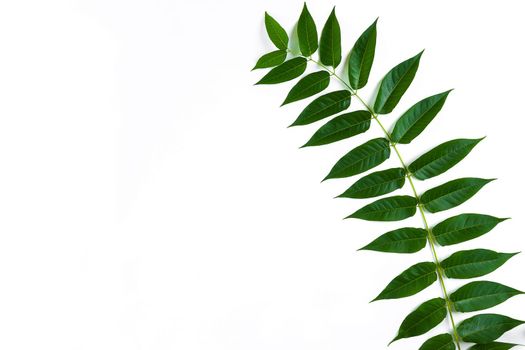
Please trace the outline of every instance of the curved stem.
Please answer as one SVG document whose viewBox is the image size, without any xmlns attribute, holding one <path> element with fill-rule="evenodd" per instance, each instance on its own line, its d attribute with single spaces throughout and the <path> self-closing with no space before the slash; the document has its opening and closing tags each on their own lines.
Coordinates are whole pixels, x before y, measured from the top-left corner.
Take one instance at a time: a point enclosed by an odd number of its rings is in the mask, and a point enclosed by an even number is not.
<svg viewBox="0 0 525 350">
<path fill-rule="evenodd" d="M 439 282 L 446 302 L 446 306 L 452 327 L 454 340 L 457 346 L 457 350 L 461 350 L 460 340 L 454 318 L 453 314 L 452 305 L 444 280 L 444 275 L 436 249 L 436 243 L 435 238 L 429 225 L 422 205 L 420 202 L 420 198 L 414 184 L 413 178 L 402 156 L 397 147 L 395 142 L 393 142 L 391 135 L 381 122 L 371 106 L 363 100 L 351 86 L 338 75 L 335 73 L 335 69 L 331 70 L 326 66 L 321 63 L 310 58 L 306 59 L 315 63 L 330 73 L 335 78 L 341 82 L 361 103 L 370 113 L 373 119 L 376 121 L 390 143 L 391 147 L 395 152 L 401 164 L 404 169 L 411 188 L 418 204 L 417 206 L 423 220 L 424 228 L 427 233 L 427 240 L 429 243 L 436 268 Z"/>
</svg>

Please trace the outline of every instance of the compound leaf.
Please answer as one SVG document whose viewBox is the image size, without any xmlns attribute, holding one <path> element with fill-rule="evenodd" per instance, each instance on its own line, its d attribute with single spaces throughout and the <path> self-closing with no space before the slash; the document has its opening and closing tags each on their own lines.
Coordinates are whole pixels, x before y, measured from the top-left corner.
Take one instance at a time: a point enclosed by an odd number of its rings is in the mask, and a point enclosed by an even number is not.
<svg viewBox="0 0 525 350">
<path fill-rule="evenodd" d="M 343 178 L 359 174 L 373 168 L 388 159 L 390 155 L 390 143 L 384 138 L 375 138 L 351 150 L 336 163 L 324 180 L 335 178 Z"/>
<path fill-rule="evenodd" d="M 339 90 L 328 93 L 317 98 L 313 101 L 305 108 L 294 122 L 289 126 L 305 125 L 310 124 L 347 109 L 350 105 L 351 99 L 351 93 L 347 90 Z"/>
<path fill-rule="evenodd" d="M 416 214 L 417 201 L 414 197 L 408 196 L 394 196 L 380 199 L 358 210 L 345 218 L 354 218 L 371 221 L 401 221 Z"/>
<path fill-rule="evenodd" d="M 296 78 L 303 74 L 306 69 L 307 63 L 306 59 L 301 57 L 297 57 L 289 60 L 283 63 L 269 71 L 263 78 L 256 83 L 256 85 L 267 84 L 276 84 L 288 81 Z"/>
<path fill-rule="evenodd" d="M 461 243 L 481 236 L 489 232 L 498 224 L 506 219 L 497 218 L 492 216 L 480 214 L 461 214 L 447 219 L 434 226 L 432 230 L 434 236 L 437 242 L 442 246 L 446 246 Z"/>
<path fill-rule="evenodd" d="M 354 184 L 338 197 L 353 198 L 370 198 L 386 194 L 395 191 L 395 190 L 403 187 L 406 177 L 406 171 L 402 168 L 395 168 L 374 172 L 365 176 L 354 183 Z"/>
<path fill-rule="evenodd" d="M 408 338 L 424 334 L 439 325 L 445 318 L 447 314 L 446 301 L 442 298 L 436 298 L 425 302 L 422 304 L 405 318 L 400 327 L 397 336 L 393 339 L 391 343 L 400 339 Z"/>
<path fill-rule="evenodd" d="M 327 144 L 342 140 L 365 132 L 370 128 L 371 118 L 371 114 L 367 111 L 361 110 L 340 115 L 334 118 L 321 127 L 310 139 L 303 147 L 316 146 Z"/>
<path fill-rule="evenodd" d="M 467 284 L 461 287 L 450 295 L 450 299 L 453 303 L 455 310 L 459 312 L 472 312 L 487 309 L 502 303 L 513 296 L 519 295 L 524 293 L 518 290 L 512 288 L 495 282 L 485 281 L 476 281 Z"/>
<path fill-rule="evenodd" d="M 439 175 L 450 169 L 468 155 L 471 151 L 482 139 L 456 139 L 444 143 L 434 148 L 421 156 L 408 166 L 409 171 L 419 180 L 425 180 Z"/>
<path fill-rule="evenodd" d="M 458 327 L 458 333 L 465 342 L 469 342 L 481 344 L 486 344 L 495 340 L 508 331 L 524 323 L 524 321 L 517 320 L 503 315 L 495 314 L 480 314 L 465 320 Z"/>
<path fill-rule="evenodd" d="M 421 250 L 426 246 L 427 238 L 427 234 L 426 230 L 419 228 L 412 228 L 408 227 L 406 228 L 402 228 L 387 232 L 361 249 L 359 250 L 367 250 L 394 253 L 413 253 Z"/>
<path fill-rule="evenodd" d="M 327 66 L 337 67 L 341 61 L 342 57 L 341 52 L 341 35 L 340 28 L 335 12 L 335 6 L 332 11 L 323 28 L 320 39 L 319 50 L 320 62 Z"/>
<path fill-rule="evenodd" d="M 376 43 L 377 29 L 376 30 L 377 19 L 370 27 L 366 29 L 356 42 L 350 54 L 348 64 L 348 76 L 351 87 L 356 90 L 362 88 L 367 84 L 371 69 L 374 60 Z"/>
<path fill-rule="evenodd" d="M 410 267 L 392 280 L 387 286 L 373 301 L 388 299 L 398 299 L 414 295 L 425 289 L 437 280 L 436 265 L 432 262 L 421 262 Z"/>
<path fill-rule="evenodd" d="M 410 85 L 414 78 L 418 68 L 420 59 L 423 52 L 420 53 L 396 66 L 388 72 L 381 82 L 377 96 L 374 105 L 374 111 L 379 114 L 388 114 L 394 109 Z"/>
<path fill-rule="evenodd" d="M 432 213 L 443 211 L 453 208 L 465 202 L 477 193 L 481 188 L 495 179 L 467 178 L 463 178 L 459 179 L 456 179 L 426 191 L 421 197 L 421 202 L 426 210 Z"/>
<path fill-rule="evenodd" d="M 325 71 L 319 71 L 307 75 L 299 80 L 295 86 L 291 89 L 281 106 L 290 103 L 301 100 L 314 95 L 324 90 L 328 87 L 330 80 L 330 74 Z"/>
<path fill-rule="evenodd" d="M 265 11 L 265 24 L 268 35 L 270 39 L 278 49 L 282 50 L 286 50 L 288 46 L 289 38 L 286 32 L 278 22 L 271 16 Z"/>
<path fill-rule="evenodd" d="M 315 22 L 309 12 L 305 2 L 301 15 L 298 22 L 297 29 L 299 45 L 301 53 L 305 56 L 310 56 L 317 50 L 318 46 L 318 36 L 316 27 Z"/>
<path fill-rule="evenodd" d="M 441 262 L 440 265 L 444 271 L 445 275 L 450 278 L 465 279 L 479 277 L 490 273 L 496 270 L 512 257 L 519 253 L 499 253 L 491 250 L 483 249 L 474 249 L 470 250 L 460 251 L 453 254 Z"/>
<path fill-rule="evenodd" d="M 408 144 L 420 134 L 436 116 L 442 108 L 451 90 L 439 94 L 428 97 L 418 102 L 407 110 L 398 120 L 395 125 L 391 135 L 394 142 L 404 144 Z"/>
</svg>

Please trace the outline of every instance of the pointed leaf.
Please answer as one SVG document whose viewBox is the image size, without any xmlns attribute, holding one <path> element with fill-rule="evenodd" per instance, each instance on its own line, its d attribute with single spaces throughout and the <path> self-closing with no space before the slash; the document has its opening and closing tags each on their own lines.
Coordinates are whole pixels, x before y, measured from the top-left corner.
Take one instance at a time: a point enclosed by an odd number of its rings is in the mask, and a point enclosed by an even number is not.
<svg viewBox="0 0 525 350">
<path fill-rule="evenodd" d="M 320 128 L 303 147 L 324 145 L 352 137 L 353 136 L 363 133 L 369 129 L 371 121 L 371 114 L 367 111 L 361 110 L 340 115 L 332 119 Z"/>
<path fill-rule="evenodd" d="M 409 165 L 409 171 L 418 179 L 423 180 L 431 178 L 441 174 L 448 170 L 458 163 L 470 153 L 471 151 L 482 139 L 456 139 L 444 143 L 434 148 L 421 156 Z"/>
<path fill-rule="evenodd" d="M 494 314 L 480 314 L 482 315 L 477 315 L 462 322 L 458 328 L 458 333 L 465 342 L 469 342 L 481 344 L 486 344 L 495 340 L 508 331 L 524 323 L 525 322 L 502 315 Z"/>
<path fill-rule="evenodd" d="M 477 214 L 462 214 L 447 219 L 436 225 L 432 230 L 434 236 L 437 242 L 442 246 L 446 246 L 461 243 L 481 236 L 489 232 L 499 223 L 506 220 L 487 215 Z"/>
<path fill-rule="evenodd" d="M 328 179 L 349 177 L 366 171 L 380 164 L 390 157 L 390 146 L 388 140 L 381 138 L 375 138 L 351 150 L 337 162 L 323 181 Z"/>
<path fill-rule="evenodd" d="M 436 298 L 425 302 L 422 304 L 405 318 L 400 327 L 397 335 L 391 343 L 400 339 L 408 338 L 424 334 L 439 325 L 445 318 L 447 314 L 446 303 L 444 299 L 440 298 Z"/>
<path fill-rule="evenodd" d="M 386 194 L 396 190 L 397 189 L 402 188 L 405 182 L 406 174 L 405 170 L 402 168 L 392 168 L 394 169 L 389 169 L 372 173 L 360 179 L 338 197 L 353 198 L 370 198 Z"/>
<path fill-rule="evenodd" d="M 356 90 L 362 88 L 367 84 L 371 69 L 374 59 L 376 43 L 377 30 L 376 29 L 377 19 L 370 27 L 366 29 L 356 42 L 349 56 L 348 67 L 349 81 L 352 88 Z"/>
<path fill-rule="evenodd" d="M 491 250 L 483 249 L 475 249 L 456 252 L 449 257 L 442 261 L 440 265 L 447 277 L 459 279 L 465 279 L 479 277 L 490 273 L 494 271 L 504 264 L 505 262 L 518 253 L 499 253 Z"/>
<path fill-rule="evenodd" d="M 416 211 L 417 201 L 414 197 L 408 196 L 394 196 L 380 199 L 358 210 L 346 218 L 354 218 L 372 221 L 399 221 L 415 215 Z"/>
<path fill-rule="evenodd" d="M 491 342 L 493 343 L 481 344 L 477 344 L 469 348 L 468 350 L 508 350 L 520 345 L 516 344 L 507 343 L 495 342 Z"/>
<path fill-rule="evenodd" d="M 266 54 L 260 57 L 255 66 L 252 70 L 264 68 L 268 68 L 276 66 L 281 64 L 285 61 L 287 56 L 287 52 L 284 50 L 278 50 Z"/>
<path fill-rule="evenodd" d="M 387 299 L 398 299 L 414 295 L 425 289 L 437 280 L 436 265 L 431 262 L 422 262 L 412 266 L 393 279 L 388 285 L 373 301 Z"/>
<path fill-rule="evenodd" d="M 328 87 L 330 79 L 330 74 L 326 71 L 320 71 L 309 74 L 304 77 L 291 89 L 282 105 L 301 100 L 308 97 L 312 96 L 324 90 Z"/>
<path fill-rule="evenodd" d="M 260 81 L 256 83 L 257 85 L 264 84 L 276 84 L 288 81 L 296 78 L 303 74 L 306 69 L 307 64 L 306 59 L 301 57 L 297 57 L 289 60 L 274 68 L 267 73 Z"/>
<path fill-rule="evenodd" d="M 459 179 L 456 179 L 426 191 L 421 197 L 421 202 L 426 210 L 432 213 L 438 212 L 453 208 L 465 202 L 477 193 L 481 188 L 495 179 L 467 178 L 463 178 Z"/>
<path fill-rule="evenodd" d="M 388 72 L 381 82 L 377 96 L 374 105 L 374 111 L 379 114 L 388 114 L 396 107 L 399 101 L 406 91 L 415 77 L 419 64 L 420 58 L 423 52 L 420 52 L 419 54 L 401 63 Z"/>
<path fill-rule="evenodd" d="M 391 135 L 394 142 L 404 144 L 408 144 L 420 134 L 435 117 L 442 108 L 451 90 L 426 98 L 418 102 L 405 112 L 396 123 Z"/>
<path fill-rule="evenodd" d="M 418 350 L 455 350 L 456 348 L 452 336 L 449 334 L 440 334 L 429 339 L 424 343 L 422 345 Z"/>
<path fill-rule="evenodd" d="M 359 250 L 369 250 L 382 252 L 399 253 L 413 253 L 421 250 L 426 246 L 427 238 L 427 233 L 424 229 L 407 227 L 405 228 L 397 229 L 386 233 Z"/>
<path fill-rule="evenodd" d="M 319 54 L 321 63 L 327 66 L 337 67 L 341 61 L 342 57 L 341 52 L 341 35 L 340 28 L 335 12 L 335 6 L 323 28 L 321 35 L 319 47 Z"/>
<path fill-rule="evenodd" d="M 288 46 L 289 39 L 287 33 L 277 21 L 266 12 L 265 13 L 265 24 L 268 35 L 270 39 L 274 44 L 278 48 L 282 50 L 286 50 Z"/>
<path fill-rule="evenodd" d="M 519 295 L 524 293 L 518 290 L 512 288 L 495 282 L 485 281 L 475 281 L 463 286 L 450 295 L 450 299 L 453 303 L 455 310 L 459 312 L 472 312 L 487 309 L 502 303 L 513 296 Z"/>
<path fill-rule="evenodd" d="M 304 56 L 310 56 L 317 50 L 318 46 L 318 36 L 315 23 L 305 3 L 301 14 L 298 23 L 297 28 L 298 38 L 300 50 Z"/>
<path fill-rule="evenodd" d="M 350 105 L 351 99 L 351 93 L 347 90 L 341 90 L 337 91 L 331 92 L 319 97 L 310 103 L 303 111 L 292 125 L 289 126 L 306 125 L 315 122 L 347 109 Z"/>
</svg>

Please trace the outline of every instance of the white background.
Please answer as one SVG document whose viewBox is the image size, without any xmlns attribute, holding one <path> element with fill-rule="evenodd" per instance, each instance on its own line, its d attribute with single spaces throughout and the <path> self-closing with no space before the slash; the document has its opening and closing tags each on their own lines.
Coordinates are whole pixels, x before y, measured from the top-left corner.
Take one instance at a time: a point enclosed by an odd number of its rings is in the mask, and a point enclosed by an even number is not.
<svg viewBox="0 0 525 350">
<path fill-rule="evenodd" d="M 299 15 L 302 1 L 185 1 L 179 0 L 1 1 L 0 8 L 0 349 L 183 349 L 385 349 L 405 315 L 422 301 L 441 295 L 437 283 L 417 296 L 397 301 L 369 302 L 397 274 L 414 263 L 431 259 L 428 249 L 410 256 L 355 251 L 378 235 L 402 225 L 420 225 L 419 217 L 393 224 L 340 220 L 368 201 L 332 200 L 355 179 L 336 180 L 318 184 L 336 160 L 352 147 L 381 134 L 377 126 L 359 137 L 316 149 L 298 149 L 319 125 L 287 129 L 306 102 L 278 108 L 292 83 L 275 86 L 252 86 L 264 73 L 249 71 L 259 56 L 273 49 L 264 32 L 263 15 L 266 9 L 290 31 Z M 525 78 L 522 9 L 519 1 L 439 1 L 315 1 L 308 2 L 320 28 L 335 3 L 342 28 L 344 51 L 348 52 L 357 36 L 379 15 L 377 55 L 369 86 L 362 92 L 370 99 L 377 82 L 390 67 L 426 48 L 416 79 L 394 114 L 382 118 L 389 126 L 402 111 L 421 98 L 455 87 L 440 115 L 416 141 L 400 149 L 408 160 L 437 144 L 453 138 L 489 136 L 460 165 L 439 178 L 416 184 L 420 191 L 459 176 L 499 177 L 465 205 L 441 215 L 431 215 L 432 223 L 462 211 L 514 217 L 481 239 L 439 251 L 443 257 L 455 250 L 482 247 L 508 252 L 525 250 L 523 202 L 523 82 Z M 525 290 L 524 255 L 519 255 L 488 278 Z M 525 319 L 524 297 L 517 297 L 492 310 Z M 424 336 L 391 344 L 392 350 L 415 349 L 425 340 Z M 504 339 L 524 343 L 525 328 L 511 331 Z M 399 165 L 393 156 L 382 168 Z M 432 334 L 449 329 L 445 323 Z"/>
</svg>

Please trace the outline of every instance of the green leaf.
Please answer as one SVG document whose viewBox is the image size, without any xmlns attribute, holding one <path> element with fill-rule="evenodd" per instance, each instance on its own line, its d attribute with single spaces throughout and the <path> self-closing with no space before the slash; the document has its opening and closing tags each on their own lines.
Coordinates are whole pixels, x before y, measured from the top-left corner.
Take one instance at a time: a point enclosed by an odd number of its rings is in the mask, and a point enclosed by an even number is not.
<svg viewBox="0 0 525 350">
<path fill-rule="evenodd" d="M 388 299 L 398 299 L 414 295 L 425 289 L 437 280 L 436 265 L 432 262 L 424 262 L 413 265 L 409 268 L 393 279 L 388 285 L 373 301 Z"/>
<path fill-rule="evenodd" d="M 483 139 L 457 139 L 446 142 L 434 148 L 421 156 L 409 165 L 409 171 L 418 179 L 423 180 L 431 178 L 441 174 L 448 170 L 458 163 L 469 154 L 474 147 Z"/>
<path fill-rule="evenodd" d="M 375 52 L 377 31 L 376 29 L 377 19 L 370 27 L 366 29 L 356 42 L 350 54 L 348 64 L 348 69 L 349 81 L 352 88 L 356 90 L 362 88 L 367 84 L 374 58 Z"/>
<path fill-rule="evenodd" d="M 463 178 L 459 179 L 456 179 L 426 191 L 421 197 L 421 202 L 426 210 L 432 213 L 443 211 L 453 208 L 465 202 L 477 193 L 481 188 L 495 179 L 467 178 Z"/>
<path fill-rule="evenodd" d="M 377 96 L 374 105 L 374 111 L 379 114 L 388 114 L 394 109 L 410 85 L 414 78 L 418 68 L 421 55 L 422 55 L 423 51 L 415 56 L 401 63 L 388 72 L 381 82 Z"/>
<path fill-rule="evenodd" d="M 318 46 L 318 36 L 315 23 L 305 3 L 301 14 L 298 23 L 297 28 L 298 38 L 300 50 L 304 56 L 310 56 L 317 50 Z"/>
<path fill-rule="evenodd" d="M 434 118 L 442 108 L 451 90 L 426 98 L 418 102 L 406 111 L 398 120 L 395 125 L 391 135 L 394 142 L 404 144 L 408 144 L 422 132 Z"/>
<path fill-rule="evenodd" d="M 358 210 L 345 218 L 354 218 L 372 221 L 399 221 L 415 215 L 416 211 L 417 201 L 414 197 L 408 196 L 394 196 L 380 199 Z"/>
<path fill-rule="evenodd" d="M 483 249 L 475 249 L 456 252 L 449 257 L 442 261 L 440 265 L 444 271 L 445 275 L 450 278 L 465 279 L 479 277 L 490 273 L 494 271 L 504 264 L 505 262 L 518 253 L 499 253 L 491 250 Z"/>
<path fill-rule="evenodd" d="M 405 182 L 406 174 L 405 170 L 402 168 L 394 168 L 371 173 L 356 181 L 354 184 L 338 197 L 353 198 L 370 198 L 386 194 L 396 190 L 397 189 L 402 188 Z"/>
<path fill-rule="evenodd" d="M 307 75 L 300 80 L 291 90 L 288 94 L 285 100 L 281 106 L 289 103 L 301 100 L 314 95 L 324 90 L 328 87 L 330 80 L 330 74 L 326 71 L 319 71 Z"/>
<path fill-rule="evenodd" d="M 469 342 L 481 344 L 486 344 L 495 340 L 508 331 L 524 323 L 525 322 L 502 315 L 494 314 L 480 314 L 482 315 L 477 315 L 462 322 L 458 328 L 458 333 L 465 342 Z"/>
<path fill-rule="evenodd" d="M 321 63 L 327 66 L 337 67 L 341 61 L 342 57 L 341 52 L 341 35 L 340 28 L 335 12 L 335 7 L 334 7 L 322 30 L 319 47 L 319 54 Z"/>
<path fill-rule="evenodd" d="M 266 54 L 260 57 L 255 66 L 252 70 L 264 68 L 268 68 L 276 66 L 281 64 L 285 61 L 287 56 L 287 52 L 284 50 L 278 50 Z"/>
<path fill-rule="evenodd" d="M 322 126 L 310 139 L 303 147 L 316 146 L 327 144 L 349 138 L 362 133 L 366 131 L 370 128 L 371 118 L 370 112 L 362 110 L 360 110 L 337 116 Z"/>
<path fill-rule="evenodd" d="M 359 174 L 373 168 L 388 159 L 390 155 L 390 143 L 384 138 L 375 138 L 351 150 L 336 163 L 324 180 L 335 178 L 343 178 Z"/>
<path fill-rule="evenodd" d="M 449 334 L 440 334 L 429 339 L 424 343 L 422 345 L 418 350 L 455 350 L 456 348 L 455 344 L 454 344 L 452 336 Z"/>
<path fill-rule="evenodd" d="M 306 59 L 301 57 L 297 57 L 289 60 L 276 67 L 271 70 L 260 80 L 255 85 L 266 84 L 276 84 L 288 81 L 296 78 L 303 74 L 306 69 L 307 64 Z"/>
<path fill-rule="evenodd" d="M 289 39 L 287 33 L 277 21 L 266 12 L 265 13 L 265 24 L 268 35 L 270 39 L 274 44 L 278 48 L 282 50 L 286 50 L 288 46 Z"/>
<path fill-rule="evenodd" d="M 519 346 L 518 344 L 514 344 L 497 342 L 491 342 L 493 343 L 481 344 L 477 344 L 469 348 L 468 350 L 508 350 L 514 348 L 515 346 Z"/>
<path fill-rule="evenodd" d="M 463 286 L 450 295 L 450 299 L 453 303 L 455 310 L 459 312 L 472 312 L 487 309 L 502 303 L 513 296 L 519 295 L 524 293 L 518 290 L 512 288 L 495 282 L 485 281 L 474 281 Z"/>
<path fill-rule="evenodd" d="M 294 123 L 289 126 L 305 125 L 310 124 L 347 109 L 350 105 L 351 99 L 351 93 L 347 90 L 340 90 L 338 91 L 331 92 L 317 98 L 308 105 L 294 122 Z"/>
<path fill-rule="evenodd" d="M 427 233 L 424 229 L 407 227 L 390 231 L 382 235 L 378 238 L 359 250 L 367 250 L 394 253 L 413 253 L 421 250 L 426 246 L 427 238 Z"/>
<path fill-rule="evenodd" d="M 408 338 L 424 334 L 439 325 L 445 318 L 447 314 L 446 303 L 444 299 L 440 298 L 436 298 L 425 302 L 422 304 L 405 318 L 400 327 L 397 336 L 392 340 L 390 344 L 400 339 Z"/>
<path fill-rule="evenodd" d="M 432 230 L 434 236 L 437 242 L 442 246 L 446 246 L 461 243 L 481 236 L 489 232 L 498 224 L 503 221 L 508 220 L 505 218 L 502 219 L 487 215 L 477 214 L 461 214 L 447 219 L 436 225 Z"/>
</svg>

